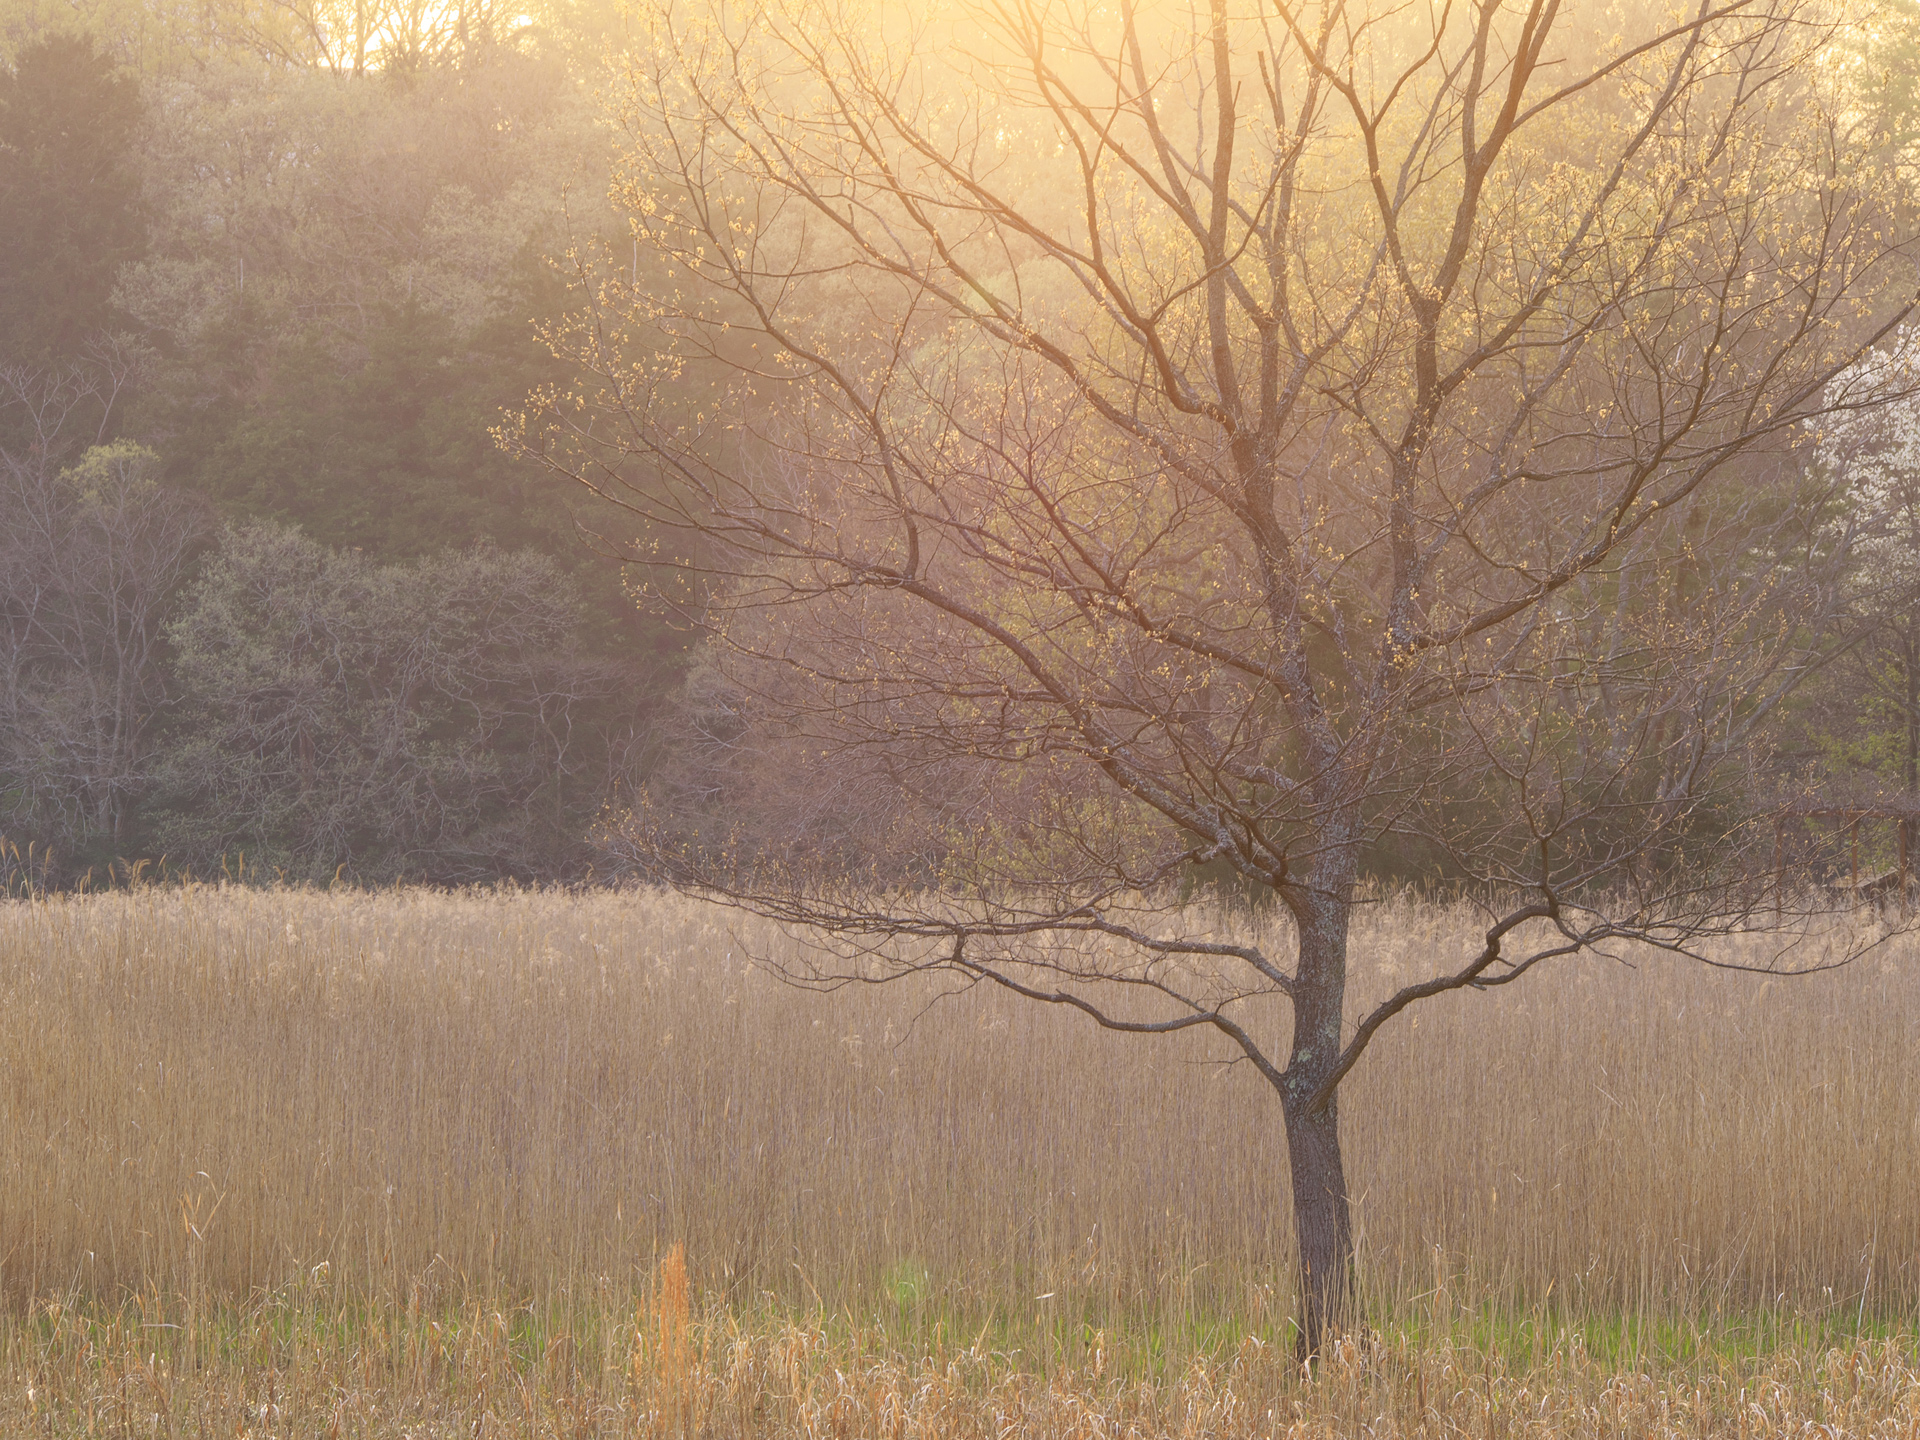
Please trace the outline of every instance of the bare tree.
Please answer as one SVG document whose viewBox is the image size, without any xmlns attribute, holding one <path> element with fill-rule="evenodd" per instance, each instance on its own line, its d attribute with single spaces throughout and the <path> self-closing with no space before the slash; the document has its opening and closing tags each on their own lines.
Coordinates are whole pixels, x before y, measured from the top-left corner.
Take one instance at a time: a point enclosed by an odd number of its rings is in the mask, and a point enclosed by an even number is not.
<svg viewBox="0 0 1920 1440">
<path fill-rule="evenodd" d="M 892 7 L 868 29 L 799 0 L 736 8 L 667 7 L 630 80 L 623 206 L 683 289 L 649 296 L 582 261 L 585 309 L 551 340 L 596 383 L 531 405 L 520 434 L 551 466 L 622 502 L 721 576 L 702 616 L 739 690 L 810 764 L 867 771 L 940 811 L 940 887 L 866 893 L 798 862 L 685 843 L 639 819 L 629 839 L 662 872 L 829 936 L 811 980 L 826 985 L 932 968 L 1077 1010 L 1117 1031 L 1208 1031 L 1273 1084 L 1287 1125 L 1307 1354 L 1346 1316 L 1353 1241 L 1337 1114 L 1340 1086 L 1382 1026 L 1423 997 L 1508 984 L 1549 961 L 1628 941 L 1696 955 L 1708 937 L 1773 916 L 1746 872 L 1741 756 L 1828 643 L 1844 558 L 1799 459 L 1836 379 L 1912 308 L 1910 242 L 1876 200 L 1874 171 L 1821 91 L 1833 12 L 1792 0 L 1723 0 L 1585 16 L 1558 0 L 1499 0 L 1374 11 L 1333 0 L 1177 12 L 1008 0 L 919 21 Z M 1348 925 L 1369 857 L 1420 857 L 1489 907 L 1484 943 L 1356 1016 L 1348 1014 Z M 1196 866 L 1223 867 L 1279 902 L 1291 923 L 1283 949 L 1196 934 L 1161 897 Z M 688 395 L 688 376 L 718 364 L 733 381 Z"/>
<path fill-rule="evenodd" d="M 116 365 L 83 365 L 0 371 L 0 413 L 31 438 L 23 450 L 0 455 L 0 700 L 0 829 L 19 847 L 36 841 L 70 859 L 76 846 L 92 843 L 116 858 L 133 804 L 147 786 L 154 725 L 166 697 L 160 622 L 194 544 L 205 531 L 204 505 L 158 481 L 158 457 L 131 442 L 98 443 L 126 375 Z"/>
</svg>

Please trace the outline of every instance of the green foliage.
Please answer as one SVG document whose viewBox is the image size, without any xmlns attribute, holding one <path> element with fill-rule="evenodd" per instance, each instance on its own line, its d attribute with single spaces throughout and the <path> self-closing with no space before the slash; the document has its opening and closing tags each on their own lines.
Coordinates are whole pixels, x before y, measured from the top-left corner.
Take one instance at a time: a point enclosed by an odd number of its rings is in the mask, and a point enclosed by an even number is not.
<svg viewBox="0 0 1920 1440">
<path fill-rule="evenodd" d="M 1893 155 L 1911 164 L 1920 159 L 1920 0 L 1883 0 L 1871 24 L 1865 27 L 1854 46 L 1860 97 L 1876 142 Z"/>
<path fill-rule="evenodd" d="M 294 523 L 316 541 L 395 561 L 485 541 L 542 550 L 570 573 L 583 592 L 582 634 L 599 653 L 677 654 L 678 637 L 639 621 L 613 569 L 585 555 L 575 521 L 599 532 L 611 524 L 526 461 L 496 447 L 490 432 L 532 389 L 566 378 L 536 331 L 566 305 L 566 281 L 546 259 L 579 227 L 606 227 L 605 205 L 582 199 L 604 188 L 605 144 L 585 92 L 550 44 L 492 51 L 483 64 L 434 64 L 363 79 L 228 60 L 189 77 L 159 81 L 142 157 L 155 224 L 150 254 L 121 270 L 117 294 L 153 349 L 150 377 L 128 423 L 164 454 L 170 480 L 210 497 L 230 520 Z"/>
<path fill-rule="evenodd" d="M 445 316 L 410 304 L 381 317 L 367 337 L 365 362 L 344 366 L 319 337 L 310 335 L 275 356 L 266 381 L 251 398 L 230 397 L 198 418 L 198 426 L 175 450 L 175 477 L 214 499 L 227 513 L 299 524 L 321 543 L 359 547 L 386 557 L 408 557 L 488 539 L 564 550 L 573 540 L 567 512 L 557 504 L 537 505 L 525 470 L 493 446 L 486 429 L 490 415 L 542 377 L 528 338 L 493 327 L 473 344 L 461 344 Z"/>
<path fill-rule="evenodd" d="M 12 70 L 0 70 L 0 214 L 6 217 L 6 239 L 0 247 L 0 364 L 40 364 L 77 354 L 111 316 L 110 298 L 117 268 L 138 256 L 143 244 L 139 183 L 132 140 L 142 112 L 136 83 L 115 75 L 113 65 L 84 38 L 56 33 L 22 49 Z"/>
<path fill-rule="evenodd" d="M 566 281 L 545 257 L 611 227 L 603 200 L 608 155 L 582 57 L 626 23 L 608 7 L 347 6 L 319 0 L 265 10 L 241 0 L 181 9 L 86 0 L 56 14 L 39 0 L 0 0 L 0 169 L 1 461 L 48 524 L 14 527 L 0 593 L 8 649 L 0 678 L 0 805 L 8 835 L 52 855 L 52 882 L 141 854 L 205 871 L 230 850 L 297 876 L 556 877 L 586 864 L 579 842 L 604 802 L 622 790 L 683 641 L 636 612 L 618 569 L 585 553 L 579 523 L 627 543 L 632 533 L 494 443 L 502 410 L 567 379 L 537 332 L 566 305 Z M 108 588 L 111 527 L 147 504 L 201 533 L 209 499 L 232 526 L 180 604 L 196 550 L 183 543 L 140 594 L 137 648 L 109 675 L 100 639 L 130 619 Z M 117 433 L 147 448 L 94 453 L 64 480 L 58 466 Z"/>
<path fill-rule="evenodd" d="M 324 547 L 289 528 L 256 525 L 229 531 L 168 630 L 182 702 L 161 756 L 153 841 L 176 864 L 204 872 L 243 852 L 254 870 L 322 881 L 343 870 L 361 880 L 544 878 L 585 865 L 578 839 L 623 775 L 637 710 L 632 671 L 583 658 L 573 641 L 578 595 L 550 559 L 483 546 L 392 566 Z"/>
<path fill-rule="evenodd" d="M 158 438 L 173 478 L 213 497 L 230 516 L 296 522 L 318 540 L 400 558 L 487 538 L 564 553 L 573 547 L 571 516 L 552 489 L 535 490 L 529 471 L 491 444 L 500 409 L 556 375 L 532 323 L 553 309 L 562 288 L 538 255 L 560 238 L 566 187 L 589 178 L 598 137 L 566 72 L 534 56 L 504 53 L 476 72 L 439 68 L 362 80 L 236 64 L 165 86 L 145 148 L 156 222 L 152 255 L 123 271 L 118 292 L 156 348 L 154 379 L 134 422 Z"/>
</svg>

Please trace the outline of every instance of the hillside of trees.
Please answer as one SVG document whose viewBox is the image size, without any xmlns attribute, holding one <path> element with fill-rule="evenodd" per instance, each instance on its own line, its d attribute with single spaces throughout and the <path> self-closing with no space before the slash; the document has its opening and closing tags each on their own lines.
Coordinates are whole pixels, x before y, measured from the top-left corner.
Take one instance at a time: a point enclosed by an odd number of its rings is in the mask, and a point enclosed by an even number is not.
<svg viewBox="0 0 1920 1440">
<path fill-rule="evenodd" d="M 6 14 L 0 129 L 0 466 L 0 836 L 38 883 L 98 882 L 143 858 L 178 872 L 372 880 L 568 879 L 593 872 L 586 834 L 605 807 L 629 800 L 683 660 L 684 637 L 631 603 L 621 570 L 592 554 L 579 501 L 500 448 L 491 432 L 537 386 L 565 379 L 537 332 L 566 306 L 567 279 L 547 258 L 608 236 L 607 147 L 577 50 L 601 42 L 582 28 L 464 13 L 409 36 L 375 13 L 376 43 L 339 52 L 340 16 L 215 14 L 197 34 L 172 19 L 141 27 L 109 8 L 80 25 L 15 9 Z"/>
<path fill-rule="evenodd" d="M 7 0 L 0 13 L 0 709 L 0 881 L 67 885 L 125 875 L 142 860 L 193 875 L 248 873 L 314 882 L 581 880 L 633 864 L 632 813 L 688 837 L 724 833 L 906 874 L 991 807 L 950 776 L 911 775 L 912 764 L 797 770 L 817 738 L 760 724 L 752 680 L 715 662 L 698 640 L 700 566 L 628 512 L 554 476 L 516 415 L 580 390 L 584 350 L 564 338 L 597 286 L 639 297 L 675 283 L 608 196 L 625 150 L 603 102 L 634 39 L 616 8 L 219 3 L 193 12 L 126 0 L 58 7 Z M 1756 804 L 1822 787 L 1871 796 L 1920 794 L 1920 412 L 1884 411 L 1794 447 L 1754 490 L 1769 515 L 1700 512 L 1692 538 L 1702 585 L 1729 567 L 1795 566 L 1827 595 L 1819 657 L 1770 718 L 1749 785 Z M 1887 160 L 1889 213 L 1910 214 L 1920 149 L 1920 5 L 1900 0 L 1853 55 L 1857 123 Z M 1444 858 L 1384 847 L 1376 868 L 1408 877 L 1438 873 Z M 694 367 L 660 403 L 697 407 L 706 379 Z M 1000 811 L 1046 799 L 999 794 Z M 1791 539 L 1776 520 L 1804 503 Z"/>
</svg>

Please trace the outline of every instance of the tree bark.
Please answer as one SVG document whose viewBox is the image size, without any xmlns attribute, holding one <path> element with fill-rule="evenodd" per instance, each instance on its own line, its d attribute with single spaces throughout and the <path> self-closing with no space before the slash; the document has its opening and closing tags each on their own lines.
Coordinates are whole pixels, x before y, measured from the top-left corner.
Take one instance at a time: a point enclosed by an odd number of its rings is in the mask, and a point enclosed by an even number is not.
<svg viewBox="0 0 1920 1440">
<path fill-rule="evenodd" d="M 1338 1334 L 1351 1323 L 1353 1298 L 1353 1245 L 1349 1196 L 1339 1132 L 1337 1093 L 1316 1104 L 1317 1092 L 1337 1066 L 1342 1048 L 1351 884 L 1350 873 L 1326 885 L 1295 910 L 1300 932 L 1293 1043 L 1280 1088 L 1288 1142 L 1300 1281 L 1300 1331 L 1296 1351 L 1303 1363 L 1317 1358 L 1327 1337 Z"/>
<path fill-rule="evenodd" d="M 1301 1290 L 1300 1327 L 1296 1353 L 1303 1362 L 1317 1359 L 1327 1338 L 1341 1333 L 1351 1323 L 1353 1302 L 1353 1244 L 1349 1199 L 1339 1132 L 1337 1099 L 1315 1110 L 1307 1095 L 1283 1096 L 1288 1141 Z"/>
</svg>

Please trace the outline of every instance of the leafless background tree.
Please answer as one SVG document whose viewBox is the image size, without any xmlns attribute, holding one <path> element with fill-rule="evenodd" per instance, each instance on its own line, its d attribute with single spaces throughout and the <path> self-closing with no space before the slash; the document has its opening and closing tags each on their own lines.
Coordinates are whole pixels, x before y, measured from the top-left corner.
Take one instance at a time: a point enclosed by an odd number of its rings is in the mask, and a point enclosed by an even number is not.
<svg viewBox="0 0 1920 1440">
<path fill-rule="evenodd" d="M 1142 1033 L 1201 1029 L 1272 1082 L 1287 1124 L 1308 1354 L 1345 1315 L 1352 1244 L 1338 1089 L 1382 1024 L 1427 995 L 1507 984 L 1547 962 L 1634 941 L 1682 953 L 1774 914 L 1746 860 L 1744 761 L 1761 725 L 1829 648 L 1844 552 L 1803 454 L 1824 411 L 1886 402 L 1898 380 L 1832 397 L 1832 382 L 1891 332 L 1913 304 L 1912 249 L 1822 60 L 1845 17 L 1796 0 L 1721 0 L 1621 14 L 1546 0 L 1377 9 L 1307 0 L 1193 10 L 1007 2 L 868 22 L 802 3 L 666 9 L 628 88 L 624 209 L 681 289 L 653 295 L 583 264 L 584 309 L 551 340 L 593 383 L 531 406 L 520 431 L 530 453 L 630 508 L 723 577 L 700 615 L 733 692 L 807 776 L 855 774 L 929 816 L 934 886 L 876 891 L 780 849 L 688 838 L 638 815 L 627 843 L 658 872 L 825 933 L 815 983 L 938 968 Z M 1484 941 L 1362 1015 L 1347 1014 L 1348 931 L 1364 867 L 1395 856 L 1462 884 L 1489 909 Z M 1277 899 L 1292 923 L 1282 951 L 1191 933 L 1161 897 L 1203 865 Z M 729 382 L 689 396 L 690 366 L 726 368 Z"/>
<path fill-rule="evenodd" d="M 11 426 L 31 437 L 21 452 L 0 455 L 0 678 L 0 830 L 14 843 L 68 852 L 85 837 L 104 838 L 113 860 L 131 806 L 148 787 L 155 727 L 167 695 L 161 657 L 163 615 L 208 517 L 203 502 L 158 483 L 158 457 L 134 443 L 97 444 L 126 375 L 117 364 L 80 364 L 0 371 L 0 403 Z"/>
</svg>

